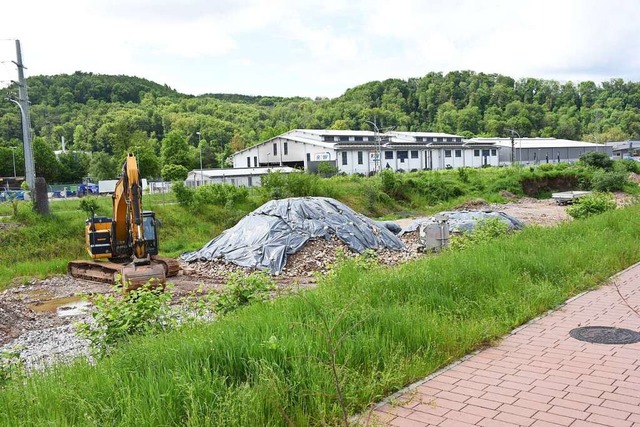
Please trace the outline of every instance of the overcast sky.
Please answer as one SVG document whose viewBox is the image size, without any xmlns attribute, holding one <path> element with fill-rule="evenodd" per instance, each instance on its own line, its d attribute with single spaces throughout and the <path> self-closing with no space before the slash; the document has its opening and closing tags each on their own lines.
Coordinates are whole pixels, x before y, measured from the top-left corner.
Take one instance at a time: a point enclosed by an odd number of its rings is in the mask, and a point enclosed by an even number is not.
<svg viewBox="0 0 640 427">
<path fill-rule="evenodd" d="M 253 95 L 305 96 L 337 97 L 349 88 L 376 79 L 420 77 L 432 71 L 472 70 L 477 72 L 500 73 L 516 78 L 530 77 L 577 81 L 588 80 L 599 82 L 617 77 L 640 82 L 640 24 L 640 1 L 629 0 L 253 0 L 23 0 L 1 2 L 0 11 L 0 87 L 16 79 L 14 38 L 21 40 L 27 75 L 70 73 L 77 71 L 138 76 L 169 86 L 185 94 L 234 93 Z"/>
</svg>

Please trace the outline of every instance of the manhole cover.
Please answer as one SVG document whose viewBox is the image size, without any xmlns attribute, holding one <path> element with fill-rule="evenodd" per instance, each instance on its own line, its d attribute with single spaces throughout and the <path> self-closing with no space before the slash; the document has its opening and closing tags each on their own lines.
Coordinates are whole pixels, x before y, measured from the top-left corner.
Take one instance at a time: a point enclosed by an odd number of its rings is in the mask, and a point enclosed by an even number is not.
<svg viewBox="0 0 640 427">
<path fill-rule="evenodd" d="M 584 327 L 576 328 L 570 331 L 570 336 L 578 340 L 591 343 L 606 344 L 630 344 L 640 342 L 640 333 L 636 332 L 632 330 L 612 327 L 594 326 Z"/>
</svg>

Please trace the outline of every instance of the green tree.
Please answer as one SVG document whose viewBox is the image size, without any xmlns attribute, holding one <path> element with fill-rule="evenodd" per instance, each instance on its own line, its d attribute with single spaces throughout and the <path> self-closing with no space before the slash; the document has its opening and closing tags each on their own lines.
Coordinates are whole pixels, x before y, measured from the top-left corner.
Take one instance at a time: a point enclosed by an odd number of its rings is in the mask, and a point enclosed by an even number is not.
<svg viewBox="0 0 640 427">
<path fill-rule="evenodd" d="M 44 178 L 49 183 L 57 182 L 56 179 L 57 179 L 60 166 L 58 161 L 51 146 L 47 143 L 45 139 L 41 137 L 36 137 L 33 141 L 33 151 L 36 175 Z"/>
<path fill-rule="evenodd" d="M 186 139 L 182 135 L 175 131 L 170 131 L 162 142 L 161 155 L 161 161 L 163 165 L 180 165 L 187 169 L 191 168 L 193 161 L 193 157 Z"/>
<path fill-rule="evenodd" d="M 162 167 L 162 172 L 161 170 L 162 178 L 166 181 L 183 181 L 187 178 L 188 174 L 188 169 L 181 165 L 169 164 Z"/>
<path fill-rule="evenodd" d="M 65 152 L 67 153 L 62 153 L 57 157 L 60 165 L 58 179 L 59 182 L 66 183 L 82 182 L 82 178 L 86 176 L 89 168 L 91 158 L 86 153 L 78 152 Z"/>
<path fill-rule="evenodd" d="M 112 156 L 102 152 L 99 152 L 92 155 L 89 167 L 89 175 L 96 180 L 104 180 L 115 179 L 119 174 L 119 168 Z"/>
</svg>

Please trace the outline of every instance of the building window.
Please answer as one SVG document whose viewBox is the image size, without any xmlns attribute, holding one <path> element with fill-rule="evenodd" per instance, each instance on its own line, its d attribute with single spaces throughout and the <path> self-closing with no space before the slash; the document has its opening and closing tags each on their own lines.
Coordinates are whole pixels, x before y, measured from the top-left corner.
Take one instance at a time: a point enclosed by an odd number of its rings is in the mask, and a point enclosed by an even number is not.
<svg viewBox="0 0 640 427">
<path fill-rule="evenodd" d="M 246 179 L 248 179 L 248 187 L 252 187 L 252 177 L 250 176 Z"/>
<path fill-rule="evenodd" d="M 338 136 L 334 136 L 334 142 L 338 142 L 340 141 L 340 137 Z"/>
<path fill-rule="evenodd" d="M 416 149 L 415 151 L 411 151 L 411 157 L 412 159 L 416 159 L 419 158 L 419 153 Z"/>
<path fill-rule="evenodd" d="M 254 156 L 254 167 L 257 167 L 258 165 L 258 163 L 257 156 Z"/>
<path fill-rule="evenodd" d="M 451 150 L 445 150 L 445 158 L 451 158 L 451 154 L 452 156 Z"/>
<path fill-rule="evenodd" d="M 307 163 L 311 162 L 311 154 L 309 153 L 307 153 L 306 156 Z"/>
<path fill-rule="evenodd" d="M 285 142 L 283 144 L 283 153 L 284 155 L 288 155 L 288 144 L 289 143 Z"/>
<path fill-rule="evenodd" d="M 497 155 L 497 151 L 496 149 L 492 149 L 491 152 L 491 156 L 495 156 Z"/>
<path fill-rule="evenodd" d="M 273 155 L 276 156 L 277 154 L 277 143 L 273 143 Z"/>
<path fill-rule="evenodd" d="M 358 141 L 363 141 L 363 137 L 359 136 L 357 136 L 353 138 L 355 139 L 353 140 Z"/>
<path fill-rule="evenodd" d="M 486 149 L 488 150 L 482 150 L 482 153 L 483 157 L 489 156 L 490 154 L 490 150 Z"/>
<path fill-rule="evenodd" d="M 236 185 L 236 180 L 235 178 L 232 178 L 230 179 L 231 185 Z"/>
<path fill-rule="evenodd" d="M 455 157 L 457 158 L 461 158 L 462 156 L 462 150 L 455 150 Z"/>
<path fill-rule="evenodd" d="M 344 151 L 341 153 L 342 159 L 342 165 L 347 165 L 347 153 L 348 152 Z"/>
<path fill-rule="evenodd" d="M 408 157 L 408 151 L 398 151 L 397 154 L 397 158 L 400 159 L 407 159 Z"/>
<path fill-rule="evenodd" d="M 363 163 L 363 153 L 362 151 L 358 151 L 357 153 L 358 165 L 362 165 Z"/>
<path fill-rule="evenodd" d="M 393 151 L 385 151 L 385 159 L 393 159 Z"/>
<path fill-rule="evenodd" d="M 251 167 L 250 162 L 251 164 L 250 159 L 251 161 L 250 157 L 248 157 L 246 158 L 247 162 L 247 166 L 249 169 L 250 165 Z"/>
<path fill-rule="evenodd" d="M 480 155 L 480 151 L 479 149 L 475 149 L 474 152 L 474 157 L 479 157 Z"/>
<path fill-rule="evenodd" d="M 352 142 L 356 140 L 355 137 L 351 136 L 349 138 L 350 143 L 351 142 Z"/>
</svg>

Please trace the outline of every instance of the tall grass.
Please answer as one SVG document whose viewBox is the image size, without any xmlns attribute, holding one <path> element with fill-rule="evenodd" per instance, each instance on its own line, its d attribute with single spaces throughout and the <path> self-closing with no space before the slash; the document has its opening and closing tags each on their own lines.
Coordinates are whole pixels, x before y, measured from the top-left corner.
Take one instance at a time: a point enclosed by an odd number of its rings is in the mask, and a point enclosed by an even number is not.
<svg viewBox="0 0 640 427">
<path fill-rule="evenodd" d="M 363 410 L 372 402 L 485 344 L 577 293 L 603 282 L 606 278 L 640 259 L 638 216 L 640 207 L 636 206 L 573 222 L 553 229 L 530 228 L 512 236 L 458 252 L 449 252 L 392 269 L 361 270 L 357 263 L 347 264 L 325 279 L 317 289 L 249 307 L 211 324 L 188 325 L 170 333 L 130 341 L 112 356 L 98 361 L 95 366 L 79 363 L 28 378 L 24 383 L 10 383 L 0 394 L 0 422 L 4 425 L 166 425 L 240 425 L 332 425 L 342 420 L 342 405 L 352 414 Z M 331 368 L 335 367 L 343 399 L 339 398 Z M 332 353 L 327 345 L 329 338 L 337 345 Z"/>
</svg>

